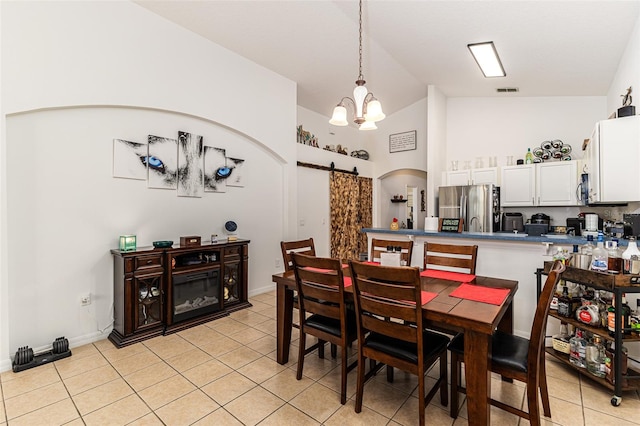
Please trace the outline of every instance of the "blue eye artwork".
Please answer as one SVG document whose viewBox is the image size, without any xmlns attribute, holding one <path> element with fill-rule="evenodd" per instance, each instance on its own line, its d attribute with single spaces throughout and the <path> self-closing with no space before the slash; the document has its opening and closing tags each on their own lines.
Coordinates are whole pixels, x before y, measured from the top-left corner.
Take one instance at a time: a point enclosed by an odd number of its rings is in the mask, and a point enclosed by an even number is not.
<svg viewBox="0 0 640 426">
<path fill-rule="evenodd" d="M 143 164 L 151 169 L 152 169 L 160 173 L 165 173 L 165 166 L 163 162 L 158 158 L 154 156 L 141 156 L 140 159 Z"/>
<path fill-rule="evenodd" d="M 153 135 L 148 135 L 148 152 L 146 156 L 141 156 L 140 161 L 148 168 L 148 187 L 162 189 L 177 189 L 178 150 L 177 140 Z"/>
<path fill-rule="evenodd" d="M 225 166 L 222 166 L 217 169 L 215 174 L 216 178 L 216 180 L 224 179 L 228 178 L 231 174 L 233 169 Z"/>
<path fill-rule="evenodd" d="M 201 197 L 204 191 L 203 184 L 203 152 L 204 154 L 203 136 L 185 132 L 179 131 L 178 144 L 178 196 L 191 197 Z"/>
<path fill-rule="evenodd" d="M 204 188 L 205 192 L 226 192 L 226 181 L 233 172 L 233 168 L 226 165 L 226 153 L 225 149 L 207 146 L 205 146 L 204 157 Z"/>
</svg>

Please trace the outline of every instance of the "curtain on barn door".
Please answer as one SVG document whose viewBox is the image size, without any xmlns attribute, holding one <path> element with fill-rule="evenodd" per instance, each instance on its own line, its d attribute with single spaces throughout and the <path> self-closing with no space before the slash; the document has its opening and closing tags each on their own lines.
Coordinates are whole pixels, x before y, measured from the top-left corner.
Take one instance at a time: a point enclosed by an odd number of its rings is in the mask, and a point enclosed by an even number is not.
<svg viewBox="0 0 640 426">
<path fill-rule="evenodd" d="M 371 227 L 372 221 L 372 180 L 368 178 L 360 178 L 356 175 L 332 171 L 330 175 L 331 251 L 331 257 L 345 259 L 359 259 L 359 252 L 367 252 L 367 237 L 360 230 L 364 227 Z"/>
</svg>

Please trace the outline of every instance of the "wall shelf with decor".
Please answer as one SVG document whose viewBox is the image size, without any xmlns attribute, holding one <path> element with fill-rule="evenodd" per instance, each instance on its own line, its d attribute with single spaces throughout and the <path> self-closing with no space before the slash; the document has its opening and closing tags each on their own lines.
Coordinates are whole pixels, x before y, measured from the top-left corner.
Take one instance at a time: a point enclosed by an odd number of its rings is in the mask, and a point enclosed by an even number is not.
<svg viewBox="0 0 640 426">
<path fill-rule="evenodd" d="M 176 246 L 165 248 L 141 248 L 129 251 L 111 250 L 114 260 L 114 326 L 109 338 L 115 346 L 122 347 L 153 337 L 172 333 L 225 316 L 231 312 L 252 306 L 248 301 L 248 240 L 238 240 L 230 242 L 207 243 L 186 247 Z"/>
<path fill-rule="evenodd" d="M 406 203 L 407 201 L 407 199 L 391 199 L 390 201 L 393 203 Z"/>
</svg>

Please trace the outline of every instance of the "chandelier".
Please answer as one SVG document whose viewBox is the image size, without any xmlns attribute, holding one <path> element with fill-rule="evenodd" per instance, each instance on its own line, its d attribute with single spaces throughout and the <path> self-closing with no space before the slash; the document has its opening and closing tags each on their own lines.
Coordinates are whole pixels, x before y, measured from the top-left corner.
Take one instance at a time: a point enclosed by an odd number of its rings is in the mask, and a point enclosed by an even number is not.
<svg viewBox="0 0 640 426">
<path fill-rule="evenodd" d="M 365 86 L 365 82 L 362 72 L 362 0 L 359 0 L 359 73 L 356 82 L 356 86 L 353 92 L 353 98 L 347 97 L 342 98 L 338 104 L 334 109 L 332 117 L 328 123 L 339 126 L 348 126 L 346 105 L 350 105 L 354 118 L 354 122 L 358 125 L 360 130 L 370 130 L 377 129 L 375 123 L 384 119 L 385 115 L 382 111 L 381 104 Z"/>
</svg>

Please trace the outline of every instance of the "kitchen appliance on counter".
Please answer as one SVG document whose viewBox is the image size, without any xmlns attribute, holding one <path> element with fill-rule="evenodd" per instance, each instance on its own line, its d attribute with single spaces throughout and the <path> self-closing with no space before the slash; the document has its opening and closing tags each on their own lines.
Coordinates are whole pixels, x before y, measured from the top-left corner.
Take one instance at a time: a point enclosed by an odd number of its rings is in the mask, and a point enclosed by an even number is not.
<svg viewBox="0 0 640 426">
<path fill-rule="evenodd" d="M 604 232 L 604 220 L 594 213 L 584 212 L 578 214 L 578 217 L 584 218 L 584 228 L 580 235 L 587 236 L 591 235 L 594 237 L 594 241 L 596 240 L 599 230 Z"/>
<path fill-rule="evenodd" d="M 623 214 L 623 223 L 628 224 L 630 229 L 628 229 L 629 235 L 637 238 L 640 234 L 640 214 Z M 625 237 L 628 237 L 626 230 L 625 232 Z"/>
<path fill-rule="evenodd" d="M 537 213 L 532 215 L 528 222 L 525 225 L 525 232 L 530 236 L 538 236 L 549 233 L 551 219 L 549 216 L 543 213 Z"/>
<path fill-rule="evenodd" d="M 585 222 L 584 218 L 580 218 L 578 217 L 576 218 L 568 218 L 566 219 L 566 223 L 567 229 L 571 229 L 570 228 L 574 230 L 574 235 L 577 236 L 582 236 L 582 232 L 584 231 L 585 227 Z"/>
<path fill-rule="evenodd" d="M 632 235 L 632 228 L 630 223 L 622 222 L 604 221 L 604 234 L 611 237 L 620 239 L 621 238 L 627 238 Z"/>
<path fill-rule="evenodd" d="M 450 186 L 443 186 L 439 188 L 439 212 L 438 216 L 441 218 L 464 218 L 463 230 L 470 232 L 496 232 L 500 230 L 500 196 L 499 187 L 492 184 L 486 184 L 484 185 Z"/>
<path fill-rule="evenodd" d="M 511 232 L 516 231 L 520 232 L 524 231 L 524 219 L 522 213 L 516 212 L 505 212 L 502 216 L 502 232 Z"/>
<path fill-rule="evenodd" d="M 533 215 L 532 215 L 530 219 L 530 223 L 535 224 L 545 224 L 550 227 L 551 221 L 551 217 L 543 213 L 537 213 Z"/>
<path fill-rule="evenodd" d="M 540 236 L 548 233 L 549 229 L 548 225 L 544 224 L 534 223 L 526 223 L 525 226 L 525 233 L 529 236 Z"/>
</svg>

